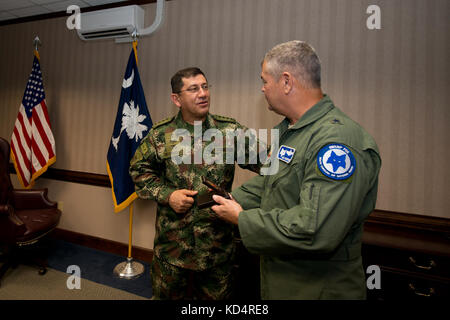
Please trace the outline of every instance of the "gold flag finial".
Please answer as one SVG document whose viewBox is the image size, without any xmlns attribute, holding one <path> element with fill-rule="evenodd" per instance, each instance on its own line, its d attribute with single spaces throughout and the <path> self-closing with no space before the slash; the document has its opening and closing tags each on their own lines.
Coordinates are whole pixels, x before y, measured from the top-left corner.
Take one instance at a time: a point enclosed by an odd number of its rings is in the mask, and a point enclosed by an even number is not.
<svg viewBox="0 0 450 320">
<path fill-rule="evenodd" d="M 38 46 L 41 46 L 42 44 L 42 42 L 40 40 L 38 36 L 37 35 L 33 41 L 34 51 L 34 53 L 39 60 L 40 60 L 40 58 L 38 50 Z"/>
</svg>

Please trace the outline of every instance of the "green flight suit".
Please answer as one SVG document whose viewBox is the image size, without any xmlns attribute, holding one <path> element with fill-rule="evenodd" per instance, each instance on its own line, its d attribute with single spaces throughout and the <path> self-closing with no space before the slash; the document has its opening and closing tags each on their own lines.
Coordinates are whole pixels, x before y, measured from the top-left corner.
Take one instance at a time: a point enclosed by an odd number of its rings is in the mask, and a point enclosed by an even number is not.
<svg viewBox="0 0 450 320">
<path fill-rule="evenodd" d="M 374 140 L 365 130 L 336 107 L 328 96 L 324 95 L 322 99 L 310 109 L 289 129 L 287 118 L 276 126 L 279 130 L 279 145 L 288 147 L 294 154 L 289 162 L 278 160 L 280 153 L 274 150 L 277 154 L 274 161 L 278 161 L 279 169 L 275 175 L 257 176 L 232 192 L 233 197 L 241 204 L 244 210 L 239 216 L 238 225 L 243 244 L 252 253 L 260 255 L 261 295 L 263 299 L 364 299 L 366 295 L 365 273 L 362 266 L 361 251 L 361 240 L 364 219 L 371 213 L 375 206 L 378 184 L 378 176 L 381 164 L 378 148 Z M 343 176 L 336 178 L 320 170 L 318 158 L 321 150 L 326 150 L 330 146 L 340 146 L 349 150 L 354 160 L 353 166 L 347 178 Z"/>
</svg>

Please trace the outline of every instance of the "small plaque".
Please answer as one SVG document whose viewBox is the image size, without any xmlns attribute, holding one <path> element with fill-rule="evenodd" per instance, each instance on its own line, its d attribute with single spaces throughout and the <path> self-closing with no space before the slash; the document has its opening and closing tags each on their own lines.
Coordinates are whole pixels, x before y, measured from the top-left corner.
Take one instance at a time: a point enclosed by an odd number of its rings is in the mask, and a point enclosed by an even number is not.
<svg viewBox="0 0 450 320">
<path fill-rule="evenodd" d="M 227 199 L 230 199 L 229 193 L 227 191 L 208 180 L 203 177 L 202 178 L 202 182 L 211 189 L 211 190 L 204 194 L 198 196 L 197 201 L 199 210 L 200 209 L 208 208 L 218 203 L 213 200 L 212 196 L 214 195 L 218 195 L 223 197 Z"/>
</svg>

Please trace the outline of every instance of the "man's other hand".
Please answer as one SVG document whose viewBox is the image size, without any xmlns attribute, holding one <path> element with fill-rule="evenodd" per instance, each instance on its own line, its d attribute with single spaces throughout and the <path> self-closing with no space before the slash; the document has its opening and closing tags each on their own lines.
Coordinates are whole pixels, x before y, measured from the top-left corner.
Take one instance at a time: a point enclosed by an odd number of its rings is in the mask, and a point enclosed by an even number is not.
<svg viewBox="0 0 450 320">
<path fill-rule="evenodd" d="M 197 191 L 185 189 L 175 190 L 170 196 L 169 199 L 169 204 L 172 209 L 177 213 L 184 213 L 191 208 L 194 203 L 194 199 L 193 197 L 199 192 Z"/>
<path fill-rule="evenodd" d="M 210 208 L 222 219 L 230 223 L 237 225 L 238 223 L 238 217 L 240 213 L 243 209 L 238 202 L 233 199 L 229 200 L 217 195 L 213 196 L 214 201 L 218 203 Z"/>
</svg>

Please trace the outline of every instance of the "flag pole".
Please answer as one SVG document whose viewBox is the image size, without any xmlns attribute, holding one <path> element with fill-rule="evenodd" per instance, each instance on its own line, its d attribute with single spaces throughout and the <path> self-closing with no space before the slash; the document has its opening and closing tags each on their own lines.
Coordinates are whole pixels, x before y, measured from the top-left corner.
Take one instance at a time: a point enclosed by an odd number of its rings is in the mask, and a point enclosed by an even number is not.
<svg viewBox="0 0 450 320">
<path fill-rule="evenodd" d="M 37 47 L 42 45 L 42 43 L 38 36 L 37 35 L 33 41 L 34 50 L 34 54 L 37 56 L 38 60 L 40 60 L 39 52 Z"/>
<path fill-rule="evenodd" d="M 132 249 L 132 233 L 133 215 L 133 202 L 132 202 L 129 207 L 129 239 L 128 254 L 128 258 L 130 258 L 132 257 L 131 253 Z"/>
<path fill-rule="evenodd" d="M 129 237 L 128 252 L 127 261 L 118 264 L 114 269 L 114 274 L 120 278 L 129 279 L 134 279 L 142 275 L 144 271 L 144 267 L 141 263 L 134 261 L 131 254 L 132 246 L 132 234 L 133 212 L 133 201 L 129 207 Z"/>
<path fill-rule="evenodd" d="M 33 43 L 36 53 L 38 50 L 38 45 L 39 47 L 42 43 L 39 38 L 37 35 L 33 41 Z"/>
<path fill-rule="evenodd" d="M 114 274 L 121 278 L 129 279 L 133 279 L 138 277 L 143 274 L 144 270 L 144 266 L 140 263 L 133 260 L 131 253 L 132 249 L 132 236 L 133 214 L 133 207 L 134 201 L 129 204 L 129 235 L 128 252 L 127 261 L 118 264 L 114 269 Z M 133 50 L 135 55 L 136 63 L 137 65 L 137 34 L 136 29 L 133 33 L 133 44 L 132 42 Z"/>
</svg>

